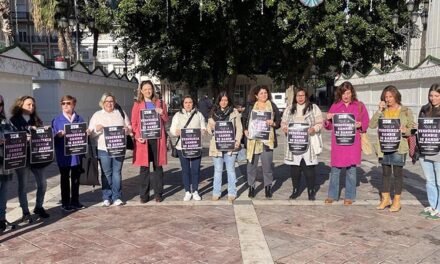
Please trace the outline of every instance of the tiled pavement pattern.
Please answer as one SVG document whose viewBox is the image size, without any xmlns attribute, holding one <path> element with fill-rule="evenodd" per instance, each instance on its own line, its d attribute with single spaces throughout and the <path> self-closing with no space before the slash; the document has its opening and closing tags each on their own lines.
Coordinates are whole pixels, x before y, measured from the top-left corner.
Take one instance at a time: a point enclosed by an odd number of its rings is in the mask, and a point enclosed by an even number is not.
<svg viewBox="0 0 440 264">
<path fill-rule="evenodd" d="M 127 204 L 122 207 L 100 208 L 101 194 L 99 187 L 82 186 L 80 200 L 89 206 L 87 209 L 70 214 L 62 214 L 60 210 L 59 176 L 56 165 L 48 168 L 48 189 L 46 206 L 51 214 L 49 221 L 38 221 L 34 224 L 21 226 L 17 230 L 6 232 L 0 236 L 0 263 L 243 263 L 277 263 L 439 263 L 440 251 L 440 222 L 426 220 L 417 214 L 426 204 L 426 195 L 424 189 L 424 178 L 419 164 L 413 165 L 408 162 L 404 169 L 405 189 L 402 197 L 404 205 L 401 212 L 392 214 L 386 211 L 380 212 L 374 209 L 377 202 L 381 171 L 374 156 L 365 157 L 358 171 L 359 181 L 357 201 L 353 206 L 343 207 L 340 202 L 330 206 L 322 205 L 328 189 L 329 157 L 329 134 L 324 132 L 325 149 L 320 158 L 321 162 L 317 169 L 318 200 L 314 202 L 307 201 L 307 191 L 296 201 L 286 200 L 292 191 L 288 168 L 282 162 L 285 141 L 283 136 L 279 137 L 280 145 L 275 152 L 274 196 L 272 200 L 265 200 L 261 185 L 257 189 L 257 197 L 251 202 L 247 197 L 247 187 L 245 183 L 245 164 L 236 164 L 240 197 L 232 206 L 224 196 L 219 202 L 211 202 L 213 166 L 205 148 L 202 163 L 202 176 L 200 188 L 204 201 L 182 203 L 183 189 L 181 184 L 180 165 L 177 159 L 169 158 L 169 164 L 165 169 L 165 201 L 160 204 L 150 202 L 144 205 L 139 204 L 137 195 L 138 189 L 137 182 L 138 168 L 131 166 L 131 156 L 128 152 L 123 171 L 123 196 Z M 16 191 L 16 178 L 9 187 L 8 220 L 14 220 L 21 216 Z M 29 177 L 28 195 L 31 209 L 35 198 L 34 177 Z M 208 147 L 208 139 L 203 143 Z"/>
</svg>

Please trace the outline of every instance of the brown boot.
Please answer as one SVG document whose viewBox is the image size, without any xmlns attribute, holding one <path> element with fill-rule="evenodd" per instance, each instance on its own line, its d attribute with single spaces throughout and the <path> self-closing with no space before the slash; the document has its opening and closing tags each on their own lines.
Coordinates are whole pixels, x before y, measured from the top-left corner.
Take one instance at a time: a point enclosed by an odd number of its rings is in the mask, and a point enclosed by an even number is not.
<svg viewBox="0 0 440 264">
<path fill-rule="evenodd" d="M 401 210 L 401 206 L 400 202 L 401 198 L 401 195 L 394 195 L 393 203 L 392 204 L 389 210 L 391 212 L 397 212 Z"/>
<path fill-rule="evenodd" d="M 391 204 L 390 193 L 381 193 L 382 199 L 380 203 L 376 208 L 378 210 L 384 210 L 387 206 L 388 208 Z"/>
</svg>

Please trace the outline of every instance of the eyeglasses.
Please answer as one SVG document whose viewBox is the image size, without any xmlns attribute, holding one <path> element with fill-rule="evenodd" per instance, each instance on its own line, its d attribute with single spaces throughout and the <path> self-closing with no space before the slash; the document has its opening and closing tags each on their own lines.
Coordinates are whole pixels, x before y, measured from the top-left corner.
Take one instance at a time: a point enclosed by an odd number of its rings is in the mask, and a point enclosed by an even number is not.
<svg viewBox="0 0 440 264">
<path fill-rule="evenodd" d="M 113 99 L 112 101 L 103 101 L 106 103 L 114 103 Z"/>
<path fill-rule="evenodd" d="M 65 101 L 67 102 L 61 102 L 61 105 L 70 105 L 73 103 L 69 101 Z"/>
</svg>

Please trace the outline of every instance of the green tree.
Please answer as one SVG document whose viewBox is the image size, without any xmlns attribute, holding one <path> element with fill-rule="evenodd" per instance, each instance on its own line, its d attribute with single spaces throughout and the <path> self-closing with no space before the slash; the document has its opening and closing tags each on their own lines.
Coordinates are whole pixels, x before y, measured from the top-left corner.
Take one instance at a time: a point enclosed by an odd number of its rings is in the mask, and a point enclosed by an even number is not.
<svg viewBox="0 0 440 264">
<path fill-rule="evenodd" d="M 321 5 L 315 8 L 308 8 L 293 0 L 265 0 L 262 8 L 260 0 L 233 1 L 225 0 L 151 0 L 147 1 L 129 0 L 122 0 L 118 7 L 117 21 L 120 27 L 119 34 L 128 38 L 132 47 L 139 53 L 142 64 L 138 69 L 144 72 L 152 73 L 172 81 L 185 81 L 192 87 L 197 88 L 208 83 L 215 89 L 227 86 L 234 87 L 236 74 L 250 75 L 259 73 L 268 74 L 276 80 L 298 85 L 302 85 L 309 79 L 312 69 L 318 69 L 320 74 L 325 74 L 330 78 L 344 70 L 342 62 L 350 63 L 352 68 L 363 71 L 376 63 L 383 62 L 384 53 L 390 53 L 404 43 L 402 38 L 393 32 L 391 21 L 392 11 L 396 9 L 404 11 L 404 0 L 390 1 L 375 1 L 371 9 L 369 0 L 351 0 L 347 9 L 346 1 L 336 0 L 327 0 Z"/>
</svg>

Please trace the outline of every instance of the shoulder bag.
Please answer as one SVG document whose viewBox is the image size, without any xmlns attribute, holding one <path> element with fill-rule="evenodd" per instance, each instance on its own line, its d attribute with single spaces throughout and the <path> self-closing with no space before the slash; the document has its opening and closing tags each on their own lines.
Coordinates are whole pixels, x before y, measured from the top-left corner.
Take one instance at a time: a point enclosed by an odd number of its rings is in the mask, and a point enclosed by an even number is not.
<svg viewBox="0 0 440 264">
<path fill-rule="evenodd" d="M 175 158 L 179 157 L 178 156 L 177 150 L 176 147 L 180 139 L 180 135 L 177 139 L 175 144 L 171 144 L 171 156 Z M 191 121 L 196 112 L 197 111 L 194 111 L 186 123 L 183 128 L 186 128 Z"/>
</svg>

